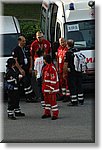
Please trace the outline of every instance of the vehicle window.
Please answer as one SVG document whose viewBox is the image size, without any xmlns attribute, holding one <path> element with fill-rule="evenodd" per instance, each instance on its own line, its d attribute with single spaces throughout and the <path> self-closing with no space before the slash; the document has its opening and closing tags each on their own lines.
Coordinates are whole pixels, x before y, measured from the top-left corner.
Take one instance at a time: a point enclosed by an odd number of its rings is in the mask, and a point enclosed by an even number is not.
<svg viewBox="0 0 102 150">
<path fill-rule="evenodd" d="M 2 35 L 2 49 L 3 47 L 2 54 L 4 56 L 10 56 L 11 55 L 11 51 L 17 46 L 18 36 L 18 34 L 6 34 Z"/>
<path fill-rule="evenodd" d="M 68 39 L 72 38 L 75 42 L 75 46 L 79 48 L 92 49 L 95 47 L 95 21 L 93 20 L 89 20 L 85 21 L 81 21 L 66 23 L 65 26 L 65 38 Z"/>
</svg>

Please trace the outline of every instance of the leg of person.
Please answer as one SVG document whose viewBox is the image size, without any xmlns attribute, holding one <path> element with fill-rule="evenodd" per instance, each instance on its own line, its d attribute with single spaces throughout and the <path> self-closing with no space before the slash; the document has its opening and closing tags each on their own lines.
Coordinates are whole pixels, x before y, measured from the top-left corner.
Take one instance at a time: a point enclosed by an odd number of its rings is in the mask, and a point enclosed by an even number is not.
<svg viewBox="0 0 102 150">
<path fill-rule="evenodd" d="M 44 99 L 45 103 L 44 114 L 42 115 L 42 119 L 48 118 L 51 117 L 51 103 L 50 105 L 49 101 L 51 97 L 49 93 L 44 93 Z"/>
<path fill-rule="evenodd" d="M 67 101 L 70 101 L 70 94 L 69 83 L 68 78 L 69 80 L 68 76 L 68 72 L 67 74 L 66 83 L 66 91 Z"/>
<path fill-rule="evenodd" d="M 77 91 L 78 97 L 78 101 L 82 106 L 84 103 L 84 96 L 82 86 L 82 73 L 80 72 L 78 72 L 77 77 Z"/>
<path fill-rule="evenodd" d="M 66 96 L 64 100 L 63 101 L 63 102 L 67 102 L 70 101 L 70 92 L 68 84 L 68 76 L 66 76 L 66 78 L 64 82 L 65 84 L 65 89 L 66 91 L 65 92 Z"/>
<path fill-rule="evenodd" d="M 51 96 L 50 101 L 52 113 L 52 120 L 54 120 L 58 119 L 59 112 L 58 107 L 56 100 L 56 93 L 52 93 Z"/>
<path fill-rule="evenodd" d="M 26 102 L 33 102 L 32 96 L 33 92 L 32 86 L 31 85 L 26 75 L 25 77 L 23 77 L 22 81 L 24 89 L 26 100 Z"/>
<path fill-rule="evenodd" d="M 21 115 L 21 117 L 25 116 L 25 114 L 21 112 L 21 109 L 19 105 L 20 98 L 19 95 L 19 91 L 17 90 L 13 91 L 15 92 L 14 97 L 15 95 L 14 104 L 14 110 L 15 116 L 20 117 Z"/>
<path fill-rule="evenodd" d="M 42 108 L 45 109 L 45 105 L 44 94 L 42 92 L 41 104 Z"/>
<path fill-rule="evenodd" d="M 78 104 L 77 94 L 76 87 L 76 74 L 74 73 L 69 73 L 69 81 L 70 95 L 71 103 L 68 103 L 68 106 L 77 106 Z"/>
<path fill-rule="evenodd" d="M 39 89 L 38 91 L 38 86 L 35 74 L 34 72 L 31 78 L 31 84 L 33 91 L 33 96 L 35 100 L 35 103 L 39 98 L 39 91 L 38 93 Z"/>
<path fill-rule="evenodd" d="M 61 84 L 60 82 L 61 86 L 61 89 L 63 97 L 64 100 L 66 93 L 66 82 L 64 78 L 63 77 L 63 73 L 59 76 L 61 76 Z"/>
<path fill-rule="evenodd" d="M 43 109 L 45 109 L 45 105 L 46 107 L 44 99 L 44 97 L 42 101 L 41 99 L 41 105 Z"/>
<path fill-rule="evenodd" d="M 71 101 L 70 100 L 70 92 L 68 84 L 66 87 L 66 97 L 65 102 Z"/>
<path fill-rule="evenodd" d="M 8 115 L 8 119 L 15 120 L 16 120 L 16 118 L 14 112 L 14 99 L 15 99 L 14 95 L 14 91 L 10 91 L 9 89 L 8 94 L 8 107 L 7 111 Z"/>
<path fill-rule="evenodd" d="M 59 76 L 59 81 L 60 93 L 59 92 L 60 96 L 58 100 L 63 100 L 65 97 L 66 92 L 65 94 L 66 90 L 64 86 L 63 88 L 63 73 L 60 73 Z"/>
<path fill-rule="evenodd" d="M 37 79 L 38 91 L 38 96 L 39 94 L 38 101 L 42 102 L 41 101 L 43 96 L 42 95 L 42 79 L 40 78 Z"/>
</svg>

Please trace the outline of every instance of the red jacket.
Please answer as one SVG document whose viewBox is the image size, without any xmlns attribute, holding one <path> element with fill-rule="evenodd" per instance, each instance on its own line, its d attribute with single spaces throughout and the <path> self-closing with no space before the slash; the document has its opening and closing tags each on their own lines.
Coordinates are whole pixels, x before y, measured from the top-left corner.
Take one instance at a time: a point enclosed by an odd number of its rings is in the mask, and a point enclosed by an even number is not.
<svg viewBox="0 0 102 150">
<path fill-rule="evenodd" d="M 33 58 L 34 56 L 34 61 L 37 56 L 35 53 L 39 48 L 43 49 L 45 54 L 49 54 L 51 50 L 51 45 L 49 41 L 45 39 L 43 39 L 41 44 L 38 40 L 36 40 L 32 43 L 30 48 L 30 52 L 32 56 Z"/>
<path fill-rule="evenodd" d="M 59 83 L 57 71 L 54 65 L 51 63 L 52 64 L 48 64 L 43 68 L 42 73 L 42 80 L 43 78 L 42 87 L 42 91 L 44 94 L 44 92 L 48 93 L 52 92 L 53 93 L 57 93 L 59 90 Z"/>
<path fill-rule="evenodd" d="M 59 46 L 57 54 L 58 67 L 59 73 L 62 73 L 63 72 L 64 58 L 65 55 L 68 50 L 68 48 L 66 47 Z"/>
</svg>

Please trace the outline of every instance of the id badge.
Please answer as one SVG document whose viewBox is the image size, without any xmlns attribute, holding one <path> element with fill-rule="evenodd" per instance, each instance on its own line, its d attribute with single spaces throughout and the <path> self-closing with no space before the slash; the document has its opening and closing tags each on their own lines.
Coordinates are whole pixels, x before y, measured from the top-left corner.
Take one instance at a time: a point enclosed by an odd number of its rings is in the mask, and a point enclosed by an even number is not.
<svg viewBox="0 0 102 150">
<path fill-rule="evenodd" d="M 28 62 L 27 58 L 25 58 L 24 61 L 25 64 L 29 63 Z"/>
</svg>

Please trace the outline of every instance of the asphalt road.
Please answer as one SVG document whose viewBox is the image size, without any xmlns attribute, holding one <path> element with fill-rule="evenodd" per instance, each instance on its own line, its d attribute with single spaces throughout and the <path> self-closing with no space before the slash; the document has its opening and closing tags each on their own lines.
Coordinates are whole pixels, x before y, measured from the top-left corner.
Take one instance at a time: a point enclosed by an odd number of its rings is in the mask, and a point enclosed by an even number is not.
<svg viewBox="0 0 102 150">
<path fill-rule="evenodd" d="M 95 99 L 93 95 L 86 95 L 85 98 L 85 102 L 83 106 L 79 105 L 77 107 L 73 107 L 67 106 L 67 103 L 63 103 L 62 101 L 58 101 L 59 109 L 60 113 L 59 115 L 59 119 L 55 120 L 51 120 L 50 118 L 46 119 L 41 119 L 41 118 L 43 111 L 40 102 L 38 103 L 26 103 L 25 101 L 21 101 L 20 104 L 21 107 L 23 112 L 25 112 L 26 116 L 24 117 L 17 118 L 17 120 L 9 120 L 7 117 L 7 111 L 6 113 L 7 106 L 7 102 L 3 103 L 3 123 L 3 138 L 2 142 L 5 143 L 94 143 L 95 141 Z"/>
</svg>

